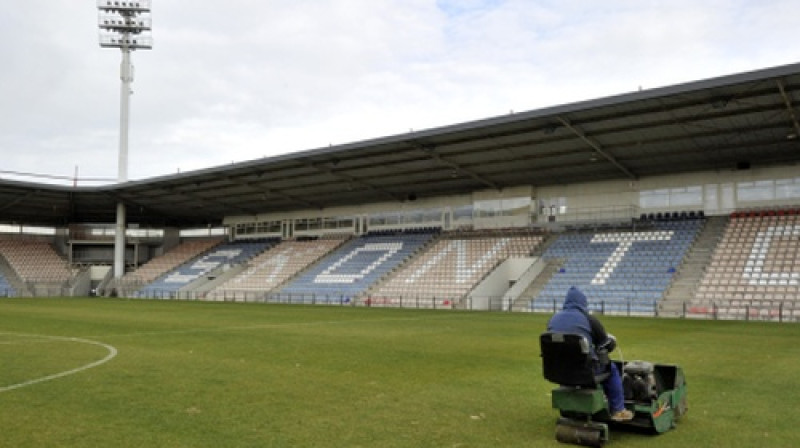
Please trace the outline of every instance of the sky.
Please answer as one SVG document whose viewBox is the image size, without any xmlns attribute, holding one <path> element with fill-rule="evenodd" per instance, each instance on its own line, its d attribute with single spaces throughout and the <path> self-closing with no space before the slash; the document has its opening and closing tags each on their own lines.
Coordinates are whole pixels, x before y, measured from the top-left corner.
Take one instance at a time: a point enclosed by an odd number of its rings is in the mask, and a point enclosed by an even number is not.
<svg viewBox="0 0 800 448">
<path fill-rule="evenodd" d="M 135 74 L 130 105 L 128 180 L 139 180 L 438 127 L 575 102 L 800 62 L 796 40 L 797 0 L 604 0 L 152 0 L 153 49 L 133 52 Z M 87 186 L 113 183 L 117 180 L 120 118 L 120 50 L 100 47 L 96 0 L 0 0 L 0 169 L 0 179 Z"/>
</svg>

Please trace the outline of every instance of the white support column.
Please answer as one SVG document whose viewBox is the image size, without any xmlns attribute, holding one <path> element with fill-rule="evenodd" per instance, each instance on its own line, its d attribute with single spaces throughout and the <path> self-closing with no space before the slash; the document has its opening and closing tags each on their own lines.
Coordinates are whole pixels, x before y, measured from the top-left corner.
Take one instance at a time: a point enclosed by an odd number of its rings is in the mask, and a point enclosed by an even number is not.
<svg viewBox="0 0 800 448">
<path fill-rule="evenodd" d="M 126 47 L 121 48 L 122 58 L 120 69 L 121 88 L 120 93 L 120 125 L 119 144 L 118 167 L 118 182 L 122 183 L 128 181 L 128 136 L 131 86 L 133 79 L 133 67 L 131 63 L 131 50 Z"/>
<path fill-rule="evenodd" d="M 125 267 L 125 231 L 126 212 L 124 204 L 119 201 L 117 205 L 116 216 L 115 241 L 114 244 L 114 278 L 119 279 L 124 275 Z"/>
<path fill-rule="evenodd" d="M 122 183 L 127 181 L 128 173 L 128 137 L 131 84 L 133 80 L 133 68 L 131 64 L 129 47 L 122 47 L 122 60 L 120 70 L 121 87 L 120 94 L 120 125 L 118 167 L 118 182 Z M 119 279 L 125 274 L 125 254 L 126 212 L 124 203 L 120 201 L 117 205 L 114 253 L 114 278 Z"/>
</svg>

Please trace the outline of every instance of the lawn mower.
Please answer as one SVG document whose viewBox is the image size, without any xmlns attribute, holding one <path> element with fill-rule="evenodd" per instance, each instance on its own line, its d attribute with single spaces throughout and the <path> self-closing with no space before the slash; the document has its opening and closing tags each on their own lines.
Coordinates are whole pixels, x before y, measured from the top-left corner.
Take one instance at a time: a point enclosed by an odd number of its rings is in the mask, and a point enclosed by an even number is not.
<svg viewBox="0 0 800 448">
<path fill-rule="evenodd" d="M 540 335 L 540 343 L 544 377 L 559 386 L 552 391 L 552 406 L 561 412 L 556 424 L 555 438 L 560 442 L 599 447 L 609 440 L 609 428 L 637 430 L 660 434 L 674 427 L 677 420 L 687 412 L 687 390 L 683 371 L 679 366 L 639 361 L 622 362 L 614 361 L 622 377 L 625 394 L 625 407 L 634 413 L 633 420 L 618 422 L 612 420 L 602 385 L 609 373 L 597 373 L 590 345 L 586 338 L 577 334 L 547 332 Z M 601 359 L 608 354 L 597 353 Z"/>
</svg>

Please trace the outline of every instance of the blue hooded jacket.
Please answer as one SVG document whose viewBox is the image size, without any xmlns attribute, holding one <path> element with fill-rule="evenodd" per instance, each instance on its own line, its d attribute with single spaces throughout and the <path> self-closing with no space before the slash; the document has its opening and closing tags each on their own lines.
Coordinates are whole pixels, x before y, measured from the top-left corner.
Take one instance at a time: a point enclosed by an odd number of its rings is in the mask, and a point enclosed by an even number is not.
<svg viewBox="0 0 800 448">
<path fill-rule="evenodd" d="M 547 326 L 547 330 L 552 332 L 575 333 L 582 335 L 588 340 L 593 348 L 598 343 L 602 343 L 608 338 L 602 325 L 597 319 L 589 315 L 588 305 L 588 301 L 584 293 L 574 286 L 571 286 L 566 295 L 562 310 L 553 315 Z M 593 355 L 596 356 L 593 349 Z"/>
<path fill-rule="evenodd" d="M 597 372 L 608 370 L 611 374 L 603 383 L 603 388 L 608 399 L 610 408 L 614 412 L 624 409 L 624 391 L 617 367 L 609 362 L 607 354 L 599 358 L 595 348 L 597 343 L 604 344 L 608 339 L 608 335 L 599 320 L 589 314 L 587 298 L 579 289 L 573 286 L 567 292 L 562 310 L 554 314 L 548 323 L 547 328 L 549 332 L 575 333 L 586 337 L 592 348 L 592 356 L 595 362 L 595 368 Z"/>
</svg>

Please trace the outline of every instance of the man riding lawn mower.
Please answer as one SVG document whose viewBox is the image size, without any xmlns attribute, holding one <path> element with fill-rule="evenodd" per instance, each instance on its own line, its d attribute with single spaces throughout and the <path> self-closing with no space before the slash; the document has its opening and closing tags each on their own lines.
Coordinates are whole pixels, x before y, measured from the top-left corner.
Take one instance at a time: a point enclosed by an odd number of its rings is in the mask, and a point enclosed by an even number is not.
<svg viewBox="0 0 800 448">
<path fill-rule="evenodd" d="M 590 446 L 602 446 L 609 438 L 608 433 L 609 425 L 618 428 L 643 429 L 661 433 L 675 426 L 675 421 L 687 411 L 686 384 L 682 369 L 674 365 L 655 364 L 644 361 L 611 361 L 608 354 L 616 348 L 616 339 L 607 333 L 599 321 L 588 313 L 587 299 L 581 291 L 572 286 L 567 294 L 563 309 L 550 318 L 547 331 L 540 336 L 540 344 L 544 377 L 560 386 L 552 391 L 552 405 L 561 412 L 556 427 L 556 439 L 562 442 Z"/>
</svg>

